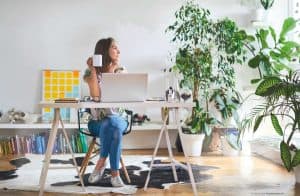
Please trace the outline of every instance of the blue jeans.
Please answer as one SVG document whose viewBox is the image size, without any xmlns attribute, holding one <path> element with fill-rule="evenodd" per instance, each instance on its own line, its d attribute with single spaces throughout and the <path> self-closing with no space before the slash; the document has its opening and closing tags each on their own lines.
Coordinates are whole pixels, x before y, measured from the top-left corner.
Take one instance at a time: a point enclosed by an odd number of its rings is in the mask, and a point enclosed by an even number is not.
<svg viewBox="0 0 300 196">
<path fill-rule="evenodd" d="M 91 133 L 95 136 L 99 137 L 100 139 L 101 146 L 100 151 L 100 156 L 101 158 L 105 158 L 109 155 L 111 170 L 115 171 L 119 169 L 119 165 L 121 153 L 121 149 L 123 132 L 124 132 L 128 125 L 128 122 L 124 119 L 118 115 L 110 115 L 98 121 L 96 120 L 90 120 L 88 123 L 88 128 Z"/>
</svg>

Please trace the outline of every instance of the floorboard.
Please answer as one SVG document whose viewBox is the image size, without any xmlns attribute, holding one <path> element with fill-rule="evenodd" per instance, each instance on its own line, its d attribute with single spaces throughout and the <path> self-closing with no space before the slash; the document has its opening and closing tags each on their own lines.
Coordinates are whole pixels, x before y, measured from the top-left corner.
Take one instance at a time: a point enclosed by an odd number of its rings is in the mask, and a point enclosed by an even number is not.
<svg viewBox="0 0 300 196">
<path fill-rule="evenodd" d="M 195 164 L 219 167 L 219 169 L 204 171 L 205 174 L 213 175 L 213 177 L 197 185 L 199 195 L 218 195 L 225 196 L 264 195 L 300 195 L 300 185 L 294 183 L 295 181 L 293 172 L 289 173 L 281 166 L 270 161 L 257 156 L 247 156 L 227 157 L 212 153 L 210 154 L 204 154 L 203 156 L 190 158 L 191 163 Z M 141 189 L 139 189 L 136 195 L 154 195 L 158 196 L 163 195 L 193 195 L 191 185 L 185 184 L 180 185 L 173 185 L 169 190 L 153 189 L 148 189 L 146 192 Z M 0 196 L 6 196 L 10 195 L 19 196 L 26 196 L 37 195 L 37 192 L 9 190 L 0 190 Z M 125 150 L 122 154 L 129 155 L 151 155 L 153 150 L 149 149 L 150 150 Z M 5 159 L 10 159 L 13 157 L 0 157 L 0 169 L 12 167 L 9 165 L 4 163 Z M 46 193 L 45 194 L 46 196 L 71 195 L 78 196 L 78 194 Z M 176 159 L 180 161 L 184 161 L 184 156 L 180 153 L 175 153 Z M 167 151 L 164 149 L 158 152 L 159 156 L 163 156 L 167 155 Z M 117 194 L 103 194 L 106 195 L 119 195 Z"/>
</svg>

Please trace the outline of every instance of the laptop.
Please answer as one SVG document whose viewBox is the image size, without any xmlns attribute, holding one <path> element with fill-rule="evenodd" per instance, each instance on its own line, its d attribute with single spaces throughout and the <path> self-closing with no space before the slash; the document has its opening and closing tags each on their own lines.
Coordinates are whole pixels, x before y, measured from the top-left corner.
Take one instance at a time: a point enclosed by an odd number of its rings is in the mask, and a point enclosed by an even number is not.
<svg viewBox="0 0 300 196">
<path fill-rule="evenodd" d="M 141 102 L 146 100 L 147 93 L 148 75 L 147 73 L 103 73 L 102 75 L 101 92 L 101 102 Z"/>
</svg>

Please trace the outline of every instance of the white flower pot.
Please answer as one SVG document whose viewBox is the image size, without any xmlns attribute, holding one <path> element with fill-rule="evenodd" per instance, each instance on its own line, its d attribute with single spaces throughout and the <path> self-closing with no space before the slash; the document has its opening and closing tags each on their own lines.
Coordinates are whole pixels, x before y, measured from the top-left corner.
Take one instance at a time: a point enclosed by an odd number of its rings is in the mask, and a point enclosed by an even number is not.
<svg viewBox="0 0 300 196">
<path fill-rule="evenodd" d="M 184 133 L 180 134 L 180 135 L 182 146 L 184 151 L 187 156 L 200 156 L 202 151 L 203 139 L 204 141 L 205 134 L 185 134 Z"/>
<path fill-rule="evenodd" d="M 251 21 L 253 25 L 258 26 L 262 25 L 263 27 L 263 24 L 267 23 L 268 17 L 268 11 L 262 8 L 258 8 L 260 9 L 256 9 L 251 12 L 252 16 L 252 17 Z"/>
<path fill-rule="evenodd" d="M 296 183 L 300 183 L 300 166 L 296 166 L 295 168 L 294 166 L 294 170 Z"/>
</svg>

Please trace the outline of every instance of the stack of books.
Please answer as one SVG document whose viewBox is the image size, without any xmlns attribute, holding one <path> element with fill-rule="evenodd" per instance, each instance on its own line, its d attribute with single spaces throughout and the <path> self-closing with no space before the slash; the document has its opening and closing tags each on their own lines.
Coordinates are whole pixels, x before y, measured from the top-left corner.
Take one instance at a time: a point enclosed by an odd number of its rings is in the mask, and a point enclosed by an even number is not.
<svg viewBox="0 0 300 196">
<path fill-rule="evenodd" d="M 54 103 L 78 103 L 80 101 L 79 98 L 61 98 L 53 100 L 56 102 Z"/>
</svg>

